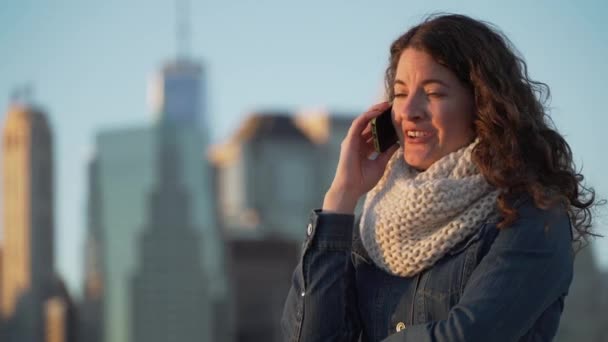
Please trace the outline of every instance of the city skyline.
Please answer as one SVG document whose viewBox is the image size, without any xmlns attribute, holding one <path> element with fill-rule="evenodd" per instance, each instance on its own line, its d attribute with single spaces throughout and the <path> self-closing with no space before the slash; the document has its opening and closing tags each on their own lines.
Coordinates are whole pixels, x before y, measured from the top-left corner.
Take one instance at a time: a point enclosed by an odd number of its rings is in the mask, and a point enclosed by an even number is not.
<svg viewBox="0 0 608 342">
<path fill-rule="evenodd" d="M 381 97 L 382 75 L 390 42 L 400 33 L 430 12 L 442 10 L 464 13 L 493 22 L 509 36 L 526 59 L 532 78 L 548 83 L 553 93 L 552 110 L 554 120 L 573 148 L 577 164 L 603 199 L 608 193 L 608 183 L 600 177 L 608 171 L 608 162 L 600 158 L 603 137 L 599 130 L 608 121 L 602 110 L 602 80 L 608 77 L 608 67 L 601 62 L 608 57 L 608 45 L 602 33 L 605 29 L 600 13 L 607 6 L 593 1 L 577 5 L 567 2 L 512 3 L 498 10 L 495 5 L 479 1 L 463 1 L 457 6 L 441 0 L 433 6 L 395 2 L 387 2 L 372 6 L 351 2 L 294 4 L 286 5 L 276 0 L 256 4 L 249 3 L 236 7 L 220 3 L 201 2 L 192 7 L 192 53 L 208 71 L 210 141 L 217 143 L 226 139 L 247 114 L 258 109 L 278 108 L 293 111 L 307 107 L 325 107 L 332 111 L 361 112 Z M 56 245 L 58 270 L 67 280 L 72 293 L 79 294 L 83 282 L 81 258 L 84 244 L 86 197 L 86 168 L 97 133 L 110 127 L 136 127 L 145 125 L 153 111 L 146 108 L 146 85 L 150 76 L 175 54 L 173 2 L 139 2 L 123 5 L 117 1 L 100 4 L 39 4 L 32 1 L 8 1 L 0 11 L 0 55 L 4 57 L 0 67 L 3 113 L 8 106 L 10 93 L 15 86 L 31 80 L 36 92 L 34 99 L 48 111 L 57 141 Z M 602 266 L 608 266 L 608 252 L 599 253 Z M 608 242 L 600 241 L 597 245 L 608 250 Z"/>
</svg>

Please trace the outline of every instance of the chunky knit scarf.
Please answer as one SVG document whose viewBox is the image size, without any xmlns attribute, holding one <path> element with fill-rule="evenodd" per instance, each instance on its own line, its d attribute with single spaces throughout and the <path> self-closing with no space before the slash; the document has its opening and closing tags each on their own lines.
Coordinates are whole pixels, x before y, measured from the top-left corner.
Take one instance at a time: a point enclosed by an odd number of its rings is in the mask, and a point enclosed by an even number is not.
<svg viewBox="0 0 608 342">
<path fill-rule="evenodd" d="M 394 275 L 405 277 L 412 276 L 430 267 L 455 245 L 462 241 L 480 227 L 482 222 L 496 213 L 496 200 L 499 192 L 487 183 L 471 159 L 471 153 L 477 141 L 445 156 L 434 163 L 424 172 L 417 171 L 405 163 L 401 147 L 392 157 L 387 166 L 383 176 L 375 187 L 367 194 L 360 223 L 361 238 L 364 246 L 376 265 Z"/>
</svg>

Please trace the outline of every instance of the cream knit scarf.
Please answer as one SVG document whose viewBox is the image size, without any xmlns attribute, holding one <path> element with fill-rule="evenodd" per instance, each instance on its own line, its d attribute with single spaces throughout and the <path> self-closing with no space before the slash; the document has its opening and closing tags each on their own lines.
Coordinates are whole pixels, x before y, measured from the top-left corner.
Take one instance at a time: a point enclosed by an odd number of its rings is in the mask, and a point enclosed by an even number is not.
<svg viewBox="0 0 608 342">
<path fill-rule="evenodd" d="M 483 221 L 496 213 L 496 200 L 499 192 L 487 183 L 471 160 L 471 153 L 477 141 L 443 157 L 434 163 L 424 172 L 417 171 L 405 163 L 401 147 L 392 157 L 379 183 L 367 194 L 360 223 L 361 239 L 366 250 L 377 266 L 394 275 L 405 277 L 412 276 L 430 267 L 454 246 L 478 229 Z"/>
</svg>

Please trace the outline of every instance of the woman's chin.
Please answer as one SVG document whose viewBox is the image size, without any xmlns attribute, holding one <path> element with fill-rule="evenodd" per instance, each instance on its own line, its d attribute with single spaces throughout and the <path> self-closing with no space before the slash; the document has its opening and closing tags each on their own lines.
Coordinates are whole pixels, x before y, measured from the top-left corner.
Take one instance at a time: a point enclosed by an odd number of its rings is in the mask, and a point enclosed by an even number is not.
<svg viewBox="0 0 608 342">
<path fill-rule="evenodd" d="M 410 166 L 418 170 L 422 171 L 427 169 L 433 162 L 431 155 L 427 149 L 419 148 L 422 146 L 413 146 L 406 146 L 403 153 L 405 162 Z"/>
<path fill-rule="evenodd" d="M 423 171 L 427 169 L 432 163 L 426 158 L 422 156 L 415 154 L 404 152 L 404 159 L 407 164 L 411 167 L 419 171 Z"/>
</svg>

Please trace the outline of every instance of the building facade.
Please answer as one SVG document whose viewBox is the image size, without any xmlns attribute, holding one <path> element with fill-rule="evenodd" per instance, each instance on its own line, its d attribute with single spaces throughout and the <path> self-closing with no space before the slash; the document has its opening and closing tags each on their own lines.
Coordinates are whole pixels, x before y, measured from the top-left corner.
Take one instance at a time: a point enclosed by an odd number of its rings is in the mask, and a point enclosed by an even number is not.
<svg viewBox="0 0 608 342">
<path fill-rule="evenodd" d="M 195 228 L 192 218 L 192 210 L 190 194 L 181 179 L 180 174 L 181 157 L 176 142 L 176 129 L 170 125 L 161 125 L 159 129 L 157 183 L 148 196 L 148 219 L 137 245 L 138 255 L 138 267 L 131 282 L 131 308 L 133 327 L 130 341 L 137 342 L 196 341 L 208 341 L 217 340 L 213 333 L 213 309 L 207 286 L 208 281 L 199 258 L 201 245 L 200 229 Z"/>
<path fill-rule="evenodd" d="M 238 234 L 266 235 L 273 234 L 291 240 L 299 241 L 303 238 L 301 226 L 306 221 L 311 210 L 321 206 L 325 194 L 334 176 L 339 156 L 341 144 L 353 118 L 345 116 L 331 116 L 325 112 L 317 113 L 259 112 L 251 115 L 227 143 L 213 147 L 209 156 L 216 169 L 215 177 L 220 214 L 223 220 L 222 224 L 228 232 L 235 228 Z"/>
<path fill-rule="evenodd" d="M 258 113 L 251 116 L 228 143 L 214 148 L 211 157 L 217 168 L 218 199 L 222 213 L 223 223 L 227 230 L 237 229 L 241 235 L 247 231 L 263 236 L 272 234 L 294 240 L 302 238 L 301 225 L 306 220 L 309 210 L 319 205 L 322 195 L 318 185 L 324 175 L 324 166 L 319 147 L 298 127 L 288 113 Z"/>
<path fill-rule="evenodd" d="M 31 341 L 42 341 L 44 334 L 44 324 L 43 303 L 52 293 L 54 274 L 54 252 L 53 149 L 53 141 L 50 128 L 44 112 L 32 105 L 16 102 L 10 106 L 4 124 L 2 138 L 2 157 L 3 235 L 4 243 L 1 292 L 0 297 L 0 311 L 4 320 L 8 322 L 9 340 L 24 342 Z"/>
<path fill-rule="evenodd" d="M 84 268 L 83 272 L 84 276 L 83 296 L 80 304 L 79 323 L 79 341 L 98 342 L 104 341 L 103 333 L 104 321 L 103 307 L 104 291 L 104 276 L 105 268 L 103 262 L 102 247 L 103 237 L 101 216 L 102 212 L 101 207 L 101 195 L 99 185 L 99 165 L 97 159 L 91 159 L 88 164 L 88 194 L 86 217 L 86 230 L 84 254 Z"/>
<path fill-rule="evenodd" d="M 103 293 L 103 323 L 102 334 L 105 342 L 129 342 L 133 332 L 133 309 L 131 305 L 131 279 L 141 269 L 140 258 L 140 239 L 145 227 L 149 225 L 149 197 L 158 184 L 158 131 L 156 126 L 106 131 L 98 135 L 96 145 L 96 191 L 89 191 L 89 196 L 99 196 L 99 200 L 90 199 L 91 203 L 95 202 L 95 222 L 90 223 L 91 227 L 99 226 L 101 239 L 99 253 L 103 269 L 101 273 Z M 212 306 L 213 332 L 222 335 L 217 341 L 226 341 L 231 336 L 230 319 L 230 299 L 225 271 L 225 254 L 223 240 L 216 221 L 209 167 L 202 158 L 204 143 L 199 129 L 190 125 L 178 125 L 176 137 L 176 148 L 181 156 L 179 171 L 184 187 L 188 189 L 192 211 L 192 224 L 198 231 L 199 237 L 198 260 L 202 266 L 207 282 L 207 295 Z"/>
<path fill-rule="evenodd" d="M 234 237 L 227 241 L 232 261 L 230 271 L 231 276 L 234 280 L 235 288 L 236 309 L 237 341 L 242 342 L 255 342 L 259 341 L 276 342 L 282 342 L 279 323 L 281 319 L 285 299 L 291 285 L 291 275 L 296 265 L 299 252 L 300 244 L 292 240 L 269 237 L 262 239 L 256 239 L 249 237 Z"/>
<path fill-rule="evenodd" d="M 202 64 L 186 59 L 178 59 L 174 61 L 165 64 L 158 73 L 154 76 L 150 85 L 150 99 L 152 107 L 152 112 L 158 117 L 159 121 L 168 121 L 179 124 L 191 125 L 198 126 L 203 133 L 208 131 L 206 120 L 206 100 L 205 96 L 206 92 Z"/>
<path fill-rule="evenodd" d="M 598 342 L 608 340 L 608 300 L 608 282 L 606 282 L 606 273 L 603 273 L 598 264 L 590 245 L 575 254 L 574 277 L 564 304 L 564 310 L 560 320 L 560 325 L 556 338 L 557 342 L 572 342 L 581 341 Z"/>
<path fill-rule="evenodd" d="M 289 289 L 293 270 L 298 260 L 300 246 L 305 235 L 306 223 L 311 210 L 321 206 L 324 194 L 333 179 L 339 155 L 341 144 L 353 118 L 317 113 L 258 112 L 251 115 L 227 143 L 213 147 L 209 156 L 215 167 L 214 177 L 221 225 L 228 238 L 229 260 L 228 273 L 233 280 L 237 315 L 236 320 L 238 341 L 280 341 L 280 321 L 285 298 Z M 265 315 L 257 314 L 262 307 Z"/>
</svg>

